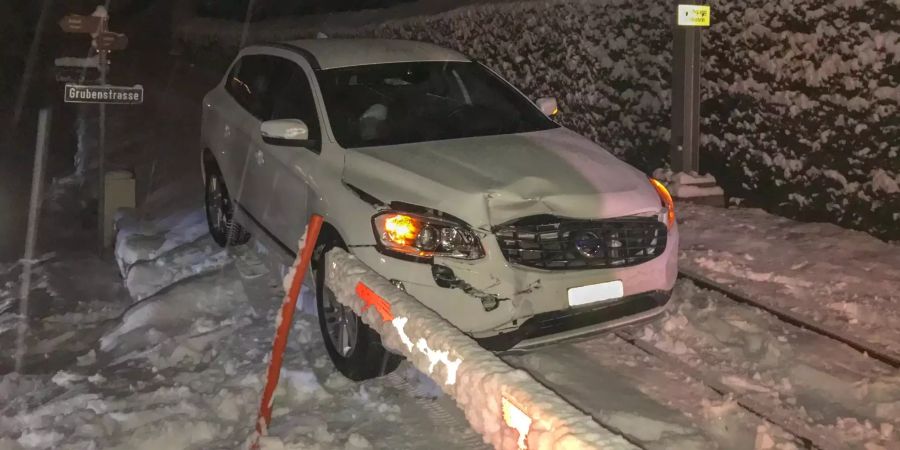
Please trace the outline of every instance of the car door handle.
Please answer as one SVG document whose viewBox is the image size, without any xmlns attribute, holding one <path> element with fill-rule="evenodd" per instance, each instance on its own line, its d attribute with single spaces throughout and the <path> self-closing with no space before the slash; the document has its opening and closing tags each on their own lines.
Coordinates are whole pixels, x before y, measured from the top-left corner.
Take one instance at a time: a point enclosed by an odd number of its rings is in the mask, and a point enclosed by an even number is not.
<svg viewBox="0 0 900 450">
<path fill-rule="evenodd" d="M 261 150 L 257 150 L 255 154 L 256 163 L 259 165 L 263 165 L 265 162 L 264 155 L 262 151 Z"/>
</svg>

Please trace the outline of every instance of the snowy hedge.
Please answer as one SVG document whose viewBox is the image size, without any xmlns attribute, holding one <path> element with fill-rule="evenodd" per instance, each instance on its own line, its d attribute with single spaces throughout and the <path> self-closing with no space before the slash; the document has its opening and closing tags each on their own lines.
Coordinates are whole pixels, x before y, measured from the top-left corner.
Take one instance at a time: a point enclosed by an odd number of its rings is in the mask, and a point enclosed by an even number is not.
<svg viewBox="0 0 900 450">
<path fill-rule="evenodd" d="M 701 143 L 703 169 L 714 173 L 730 195 L 800 219 L 828 221 L 870 232 L 883 238 L 900 239 L 900 45 L 900 0 L 799 0 L 779 3 L 762 0 L 711 0 L 713 26 L 705 33 Z M 566 125 L 603 144 L 623 158 L 648 172 L 664 164 L 668 152 L 671 54 L 670 3 L 651 0 L 558 0 L 470 6 L 434 16 L 400 20 L 333 35 L 370 36 L 424 40 L 460 50 L 494 68 L 532 97 L 557 95 L 563 112 L 559 119 Z M 285 39 L 310 35 L 310 30 L 259 30 L 251 40 Z M 189 46 L 213 40 L 200 29 L 184 30 Z"/>
</svg>

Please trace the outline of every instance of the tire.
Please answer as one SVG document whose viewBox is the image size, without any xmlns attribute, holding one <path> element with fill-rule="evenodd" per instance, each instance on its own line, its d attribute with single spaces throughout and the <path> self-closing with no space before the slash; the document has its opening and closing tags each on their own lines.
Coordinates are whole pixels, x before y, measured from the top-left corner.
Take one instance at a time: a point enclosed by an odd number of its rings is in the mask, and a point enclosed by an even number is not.
<svg viewBox="0 0 900 450">
<path fill-rule="evenodd" d="M 235 246 L 243 244 L 249 241 L 250 235 L 233 218 L 233 211 L 234 205 L 230 197 L 220 170 L 215 164 L 211 164 L 207 167 L 205 185 L 205 210 L 210 233 L 216 243 L 222 247 Z"/>
<path fill-rule="evenodd" d="M 317 311 L 321 332 L 327 352 L 335 367 L 346 377 L 355 381 L 361 381 L 385 375 L 394 371 L 403 358 L 390 352 L 383 347 L 380 335 L 362 322 L 360 318 L 348 308 L 338 305 L 330 289 L 325 286 L 324 277 L 325 253 L 335 247 L 347 249 L 337 238 L 318 244 L 315 252 L 314 269 Z M 348 334 L 344 335 L 347 341 L 343 351 L 338 350 L 339 339 L 332 334 L 334 325 L 339 327 L 334 321 L 341 317 L 346 320 L 345 325 Z M 335 310 L 335 305 L 346 308 L 342 311 Z"/>
</svg>

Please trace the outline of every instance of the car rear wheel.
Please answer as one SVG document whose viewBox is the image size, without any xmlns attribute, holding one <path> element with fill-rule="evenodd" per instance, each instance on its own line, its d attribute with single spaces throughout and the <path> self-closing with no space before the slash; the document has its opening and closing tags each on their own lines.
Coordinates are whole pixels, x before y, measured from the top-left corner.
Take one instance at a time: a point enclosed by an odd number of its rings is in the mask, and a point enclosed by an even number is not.
<svg viewBox="0 0 900 450">
<path fill-rule="evenodd" d="M 249 240 L 250 236 L 233 218 L 233 204 L 220 171 L 216 165 L 210 165 L 207 169 L 207 174 L 205 182 L 205 208 L 210 233 L 216 243 L 223 247 L 244 244 Z"/>
<path fill-rule="evenodd" d="M 325 253 L 335 247 L 346 248 L 340 241 L 334 240 L 317 245 L 315 253 L 317 257 L 314 266 L 318 317 L 321 331 L 327 352 L 335 367 L 346 377 L 356 382 L 377 377 L 393 372 L 398 366 L 403 358 L 390 352 L 383 347 L 380 335 L 368 326 L 349 308 L 338 302 L 335 293 L 324 284 Z"/>
</svg>

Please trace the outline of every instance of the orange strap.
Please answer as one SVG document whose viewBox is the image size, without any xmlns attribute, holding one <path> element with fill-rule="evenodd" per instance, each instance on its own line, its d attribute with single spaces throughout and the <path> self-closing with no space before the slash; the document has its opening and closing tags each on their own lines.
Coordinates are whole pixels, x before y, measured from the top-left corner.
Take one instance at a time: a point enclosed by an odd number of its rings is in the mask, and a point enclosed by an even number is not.
<svg viewBox="0 0 900 450">
<path fill-rule="evenodd" d="M 366 305 L 362 310 L 364 312 L 370 307 L 374 306 L 376 310 L 381 316 L 384 322 L 392 321 L 394 317 L 391 310 L 390 304 L 383 298 L 376 293 L 370 288 L 360 281 L 356 286 L 356 293 L 359 298 L 363 300 Z"/>
</svg>

